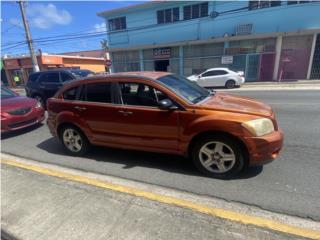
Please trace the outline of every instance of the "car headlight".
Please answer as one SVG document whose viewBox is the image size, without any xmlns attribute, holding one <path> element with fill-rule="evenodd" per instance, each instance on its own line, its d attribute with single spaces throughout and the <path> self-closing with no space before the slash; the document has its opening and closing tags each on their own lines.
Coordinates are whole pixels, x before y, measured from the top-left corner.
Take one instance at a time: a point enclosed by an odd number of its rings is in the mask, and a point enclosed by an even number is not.
<svg viewBox="0 0 320 240">
<path fill-rule="evenodd" d="M 274 127 L 273 123 L 270 119 L 266 118 L 260 118 L 254 120 L 248 121 L 244 123 L 242 123 L 242 126 L 255 136 L 262 136 L 270 133 L 274 131 Z"/>
<path fill-rule="evenodd" d="M 42 106 L 40 102 L 38 101 L 35 106 L 35 108 L 42 108 Z"/>
</svg>

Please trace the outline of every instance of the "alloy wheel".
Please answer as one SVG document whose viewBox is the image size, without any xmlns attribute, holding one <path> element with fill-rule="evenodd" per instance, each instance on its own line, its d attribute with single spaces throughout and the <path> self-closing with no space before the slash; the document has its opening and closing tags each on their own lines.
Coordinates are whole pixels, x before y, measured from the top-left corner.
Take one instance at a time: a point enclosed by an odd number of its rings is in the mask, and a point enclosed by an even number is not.
<svg viewBox="0 0 320 240">
<path fill-rule="evenodd" d="M 212 141 L 205 144 L 200 148 L 199 155 L 200 162 L 204 168 L 211 172 L 220 174 L 225 173 L 232 169 L 236 162 L 236 156 L 234 152 L 231 148 L 231 147 L 224 143 L 216 141 Z"/>
<path fill-rule="evenodd" d="M 71 151 L 76 153 L 81 151 L 81 150 L 83 146 L 83 140 L 79 132 L 74 129 L 70 128 L 68 128 L 64 130 L 63 135 L 63 142 L 66 147 Z"/>
</svg>

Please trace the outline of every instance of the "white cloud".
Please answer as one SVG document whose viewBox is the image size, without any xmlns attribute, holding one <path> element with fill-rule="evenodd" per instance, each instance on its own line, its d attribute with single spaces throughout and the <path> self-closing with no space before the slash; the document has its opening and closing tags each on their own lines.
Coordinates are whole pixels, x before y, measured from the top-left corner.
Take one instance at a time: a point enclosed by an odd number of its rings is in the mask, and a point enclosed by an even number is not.
<svg viewBox="0 0 320 240">
<path fill-rule="evenodd" d="M 54 25 L 56 24 L 61 25 L 67 25 L 72 21 L 72 17 L 70 13 L 68 11 L 61 9 L 63 10 L 57 9 L 57 8 L 54 4 L 48 3 L 50 4 L 30 4 L 30 5 L 27 10 L 27 13 L 29 17 L 30 24 L 34 27 L 36 27 L 42 29 L 46 29 L 50 28 Z"/>
<path fill-rule="evenodd" d="M 10 24 L 18 27 L 23 28 L 23 26 L 22 21 L 16 18 L 10 18 L 9 21 Z"/>
<path fill-rule="evenodd" d="M 106 31 L 106 23 L 104 22 L 100 23 L 99 25 L 99 23 L 95 24 L 94 27 L 94 32 L 101 32 Z"/>
</svg>

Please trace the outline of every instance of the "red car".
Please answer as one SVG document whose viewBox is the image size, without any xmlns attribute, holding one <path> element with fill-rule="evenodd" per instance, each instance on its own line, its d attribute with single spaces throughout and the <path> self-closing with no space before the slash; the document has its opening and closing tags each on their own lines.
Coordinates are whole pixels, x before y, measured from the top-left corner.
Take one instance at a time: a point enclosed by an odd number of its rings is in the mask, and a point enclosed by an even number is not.
<svg viewBox="0 0 320 240">
<path fill-rule="evenodd" d="M 9 132 L 31 126 L 39 123 L 43 121 L 45 117 L 44 114 L 44 110 L 41 105 L 38 101 L 34 99 L 21 96 L 5 87 L 1 86 L 1 133 Z"/>
</svg>

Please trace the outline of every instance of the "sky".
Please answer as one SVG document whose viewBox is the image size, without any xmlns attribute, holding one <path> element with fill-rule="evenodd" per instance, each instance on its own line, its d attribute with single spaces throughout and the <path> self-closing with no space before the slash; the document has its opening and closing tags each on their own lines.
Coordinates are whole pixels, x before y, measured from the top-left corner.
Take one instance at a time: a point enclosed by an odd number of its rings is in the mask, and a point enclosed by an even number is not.
<svg viewBox="0 0 320 240">
<path fill-rule="evenodd" d="M 26 1 L 26 11 L 31 33 L 33 39 L 44 38 L 60 35 L 86 33 L 92 34 L 100 31 L 105 31 L 105 22 L 103 18 L 97 16 L 96 13 L 103 11 L 141 3 L 141 1 Z M 19 6 L 16 1 L 1 1 L 1 55 L 8 54 L 28 54 L 29 52 L 27 45 L 21 45 L 20 41 L 25 41 L 25 33 L 22 22 Z M 92 50 L 101 48 L 100 40 L 107 38 L 102 33 L 101 36 L 97 36 L 90 38 L 83 38 L 52 42 L 42 42 L 34 43 L 34 47 L 35 51 L 39 49 L 47 53 L 59 53 L 75 51 Z"/>
</svg>

